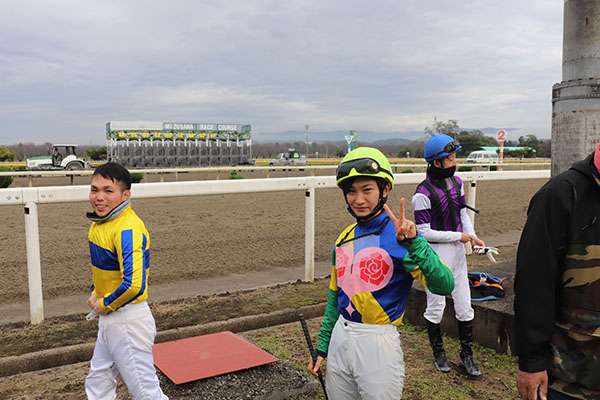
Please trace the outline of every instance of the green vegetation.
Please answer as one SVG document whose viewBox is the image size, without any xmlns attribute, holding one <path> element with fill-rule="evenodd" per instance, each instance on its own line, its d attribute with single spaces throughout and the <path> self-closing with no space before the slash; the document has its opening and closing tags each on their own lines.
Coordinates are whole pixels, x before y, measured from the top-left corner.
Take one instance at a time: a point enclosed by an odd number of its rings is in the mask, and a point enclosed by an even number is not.
<svg viewBox="0 0 600 400">
<path fill-rule="evenodd" d="M 285 359 L 292 359 L 292 352 L 285 341 L 285 339 L 282 334 L 277 333 L 271 336 L 258 339 L 255 343 L 256 345 L 272 354 L 276 354 L 278 358 Z M 292 360 L 290 363 L 296 367 L 303 370 L 306 366 L 301 364 Z"/>
<path fill-rule="evenodd" d="M 14 156 L 15 154 L 11 152 L 8 148 L 4 146 L 0 146 L 0 161 L 9 161 L 14 159 Z"/>
<path fill-rule="evenodd" d="M 97 161 L 106 160 L 107 158 L 107 147 L 105 146 L 101 146 L 103 147 L 99 147 L 86 150 L 88 157 L 92 160 Z"/>
<path fill-rule="evenodd" d="M 12 177 L 14 176 L 0 176 L 0 188 L 5 188 L 9 187 L 12 183 L 14 178 Z M 7 167 L 0 166 L 0 172 L 7 172 L 12 170 L 11 168 Z"/>
<path fill-rule="evenodd" d="M 459 365 L 460 342 L 454 338 L 444 335 L 444 342 L 452 370 L 448 374 L 441 373 L 435 369 L 427 334 L 425 328 L 404 321 L 398 329 L 406 364 L 403 398 L 414 400 L 440 399 L 445 400 L 507 400 L 518 398 L 515 379 L 516 358 L 476 344 L 474 348 L 475 359 L 484 374 L 476 379 L 468 377 Z M 312 283 L 299 282 L 249 290 L 151 304 L 158 331 L 206 323 L 307 305 L 324 303 L 327 299 L 329 279 L 319 279 Z M 91 343 L 96 339 L 97 323 L 83 320 L 82 315 L 49 318 L 39 325 L 32 325 L 26 322 L 2 325 L 3 333 L 0 337 L 0 357 L 23 354 L 35 351 L 81 343 Z M 300 323 L 296 322 L 239 333 L 241 336 L 302 371 L 306 371 L 309 354 Z M 322 318 L 307 319 L 307 324 L 315 345 Z M 319 400 L 324 398 L 320 385 L 317 390 L 309 394 L 296 397 L 296 400 Z M 4 394 L 11 398 L 12 392 L 0 392 L 0 399 Z M 325 362 L 322 368 L 325 375 L 327 366 Z"/>
<path fill-rule="evenodd" d="M 240 174 L 237 173 L 237 171 L 231 171 L 230 176 L 229 175 L 228 179 L 244 179 L 244 177 Z"/>
<path fill-rule="evenodd" d="M 457 120 L 449 120 L 445 122 L 435 120 L 432 126 L 423 128 L 426 135 L 433 136 L 439 134 L 445 134 L 454 138 L 460 142 L 462 149 L 457 152 L 457 157 L 465 157 L 473 151 L 481 150 L 483 146 L 499 146 L 499 144 L 493 135 L 485 135 L 479 130 L 465 130 L 460 128 Z M 521 150 L 504 150 L 504 156 L 516 158 L 550 157 L 550 140 L 540 141 L 533 133 L 520 137 L 516 140 L 505 140 L 504 147 L 519 146 L 525 147 Z M 422 151 L 417 144 L 411 144 L 401 151 L 400 154 L 404 151 L 409 151 L 417 157 L 422 157 Z"/>
<path fill-rule="evenodd" d="M 498 146 L 496 139 L 490 136 L 485 136 L 482 132 L 478 130 L 470 131 L 466 131 L 462 130 L 456 137 L 456 138 L 460 143 L 462 147 L 457 153 L 457 157 L 465 157 L 473 151 L 479 150 L 485 146 Z"/>
<path fill-rule="evenodd" d="M 475 342 L 474 348 L 475 360 L 482 369 L 483 375 L 477 379 L 468 378 L 459 365 L 458 355 L 460 351 L 460 344 L 458 340 L 452 337 L 444 336 L 444 343 L 452 370 L 447 374 L 438 372 L 433 365 L 433 360 L 425 328 L 414 326 L 404 322 L 399 328 L 407 368 L 403 398 L 414 399 L 468 400 L 472 399 L 503 400 L 518 398 L 514 376 L 517 362 L 516 357 L 498 353 L 494 350 L 479 345 Z"/>
<path fill-rule="evenodd" d="M 144 178 L 144 174 L 142 173 L 131 173 L 131 179 L 132 183 L 140 183 Z"/>
<path fill-rule="evenodd" d="M 515 378 L 516 358 L 475 344 L 474 349 L 475 359 L 484 373 L 478 379 L 469 378 L 459 365 L 460 342 L 452 337 L 444 336 L 445 345 L 452 371 L 446 374 L 439 372 L 434 366 L 426 329 L 404 321 L 398 328 L 406 365 L 403 394 L 402 399 L 419 400 L 441 399 L 446 400 L 468 400 L 472 399 L 489 400 L 506 400 L 518 398 Z M 299 322 L 242 333 L 242 336 L 281 359 L 305 372 L 308 361 L 308 350 Z M 308 328 L 315 343 L 317 334 L 320 328 L 321 318 L 307 320 Z M 297 398 L 315 400 L 324 398 L 320 387 L 310 395 Z M 322 366 L 322 373 L 326 375 L 327 360 Z"/>
</svg>

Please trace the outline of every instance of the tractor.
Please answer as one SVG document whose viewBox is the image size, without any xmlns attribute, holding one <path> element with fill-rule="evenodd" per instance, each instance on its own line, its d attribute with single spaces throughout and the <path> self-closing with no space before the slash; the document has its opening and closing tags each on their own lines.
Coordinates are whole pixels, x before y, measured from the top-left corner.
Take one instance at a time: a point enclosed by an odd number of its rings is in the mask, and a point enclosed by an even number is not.
<svg viewBox="0 0 600 400">
<path fill-rule="evenodd" d="M 52 151 L 51 155 L 45 156 L 27 158 L 27 169 L 32 170 L 75 170 L 84 169 L 87 165 L 84 159 L 76 155 L 76 145 L 70 144 L 57 144 L 52 146 Z"/>
</svg>

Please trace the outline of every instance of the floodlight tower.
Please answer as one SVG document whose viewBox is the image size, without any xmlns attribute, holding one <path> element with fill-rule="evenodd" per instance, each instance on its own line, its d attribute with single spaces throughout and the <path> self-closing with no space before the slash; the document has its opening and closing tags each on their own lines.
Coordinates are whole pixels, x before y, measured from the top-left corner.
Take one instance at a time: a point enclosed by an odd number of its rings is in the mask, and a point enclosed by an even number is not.
<svg viewBox="0 0 600 400">
<path fill-rule="evenodd" d="M 306 131 L 305 135 L 306 153 L 306 158 L 308 161 L 308 130 L 310 126 L 309 124 L 305 124 L 304 126 Z"/>
<path fill-rule="evenodd" d="M 600 140 L 600 3 L 596 0 L 564 0 L 563 48 L 562 81 L 552 86 L 552 172 L 553 176 L 568 169 L 573 162 L 584 158 L 593 151 Z"/>
</svg>

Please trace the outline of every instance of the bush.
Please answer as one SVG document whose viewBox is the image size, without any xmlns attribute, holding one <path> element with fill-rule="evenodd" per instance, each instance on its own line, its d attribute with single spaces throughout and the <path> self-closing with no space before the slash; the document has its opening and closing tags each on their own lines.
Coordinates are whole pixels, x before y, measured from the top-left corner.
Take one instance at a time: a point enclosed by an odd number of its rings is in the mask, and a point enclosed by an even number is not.
<svg viewBox="0 0 600 400">
<path fill-rule="evenodd" d="M 144 174 L 142 173 L 131 173 L 131 179 L 132 183 L 139 183 L 143 180 L 144 176 Z"/>
<path fill-rule="evenodd" d="M 6 188 L 10 186 L 13 181 L 13 176 L 0 176 L 0 188 Z M 0 167 L 0 172 L 4 172 L 11 171 L 11 168 L 7 167 Z"/>
<path fill-rule="evenodd" d="M 400 172 L 402 173 L 413 173 L 414 171 L 410 169 L 406 169 L 402 171 Z"/>
<path fill-rule="evenodd" d="M 231 171 L 230 175 L 228 179 L 243 179 L 245 178 L 241 175 L 236 172 L 238 171 Z"/>
<path fill-rule="evenodd" d="M 86 150 L 88 157 L 92 160 L 97 161 L 106 160 L 107 158 L 107 149 L 108 148 L 105 146 L 100 147 Z"/>
<path fill-rule="evenodd" d="M 15 154 L 8 150 L 8 148 L 4 146 L 0 146 L 0 161 L 8 161 L 14 159 Z"/>
<path fill-rule="evenodd" d="M 498 170 L 498 166 L 490 166 L 490 171 L 496 171 Z"/>
<path fill-rule="evenodd" d="M 473 170 L 473 167 L 471 166 L 459 166 L 458 169 L 459 172 L 469 172 Z"/>
</svg>

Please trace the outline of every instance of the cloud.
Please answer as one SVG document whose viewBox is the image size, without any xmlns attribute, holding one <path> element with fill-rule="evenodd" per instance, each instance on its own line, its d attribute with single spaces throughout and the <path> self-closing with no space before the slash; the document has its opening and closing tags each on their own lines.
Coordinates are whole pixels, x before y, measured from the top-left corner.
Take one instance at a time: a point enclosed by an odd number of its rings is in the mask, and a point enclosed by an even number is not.
<svg viewBox="0 0 600 400">
<path fill-rule="evenodd" d="M 0 9 L 0 88 L 3 93 L 0 103 L 3 119 L 0 143 L 9 143 L 26 136 L 35 141 L 74 141 L 103 143 L 104 123 L 109 120 L 167 120 L 251 123 L 255 132 L 300 129 L 306 122 L 321 130 L 365 129 L 387 131 L 422 130 L 434 119 L 458 119 L 461 126 L 518 126 L 542 137 L 549 137 L 551 112 L 551 85 L 560 80 L 562 37 L 562 5 L 540 0 L 521 2 L 515 0 L 458 2 L 446 0 L 418 1 L 277 1 L 273 0 L 241 1 L 108 1 L 97 2 L 24 0 Z"/>
</svg>

